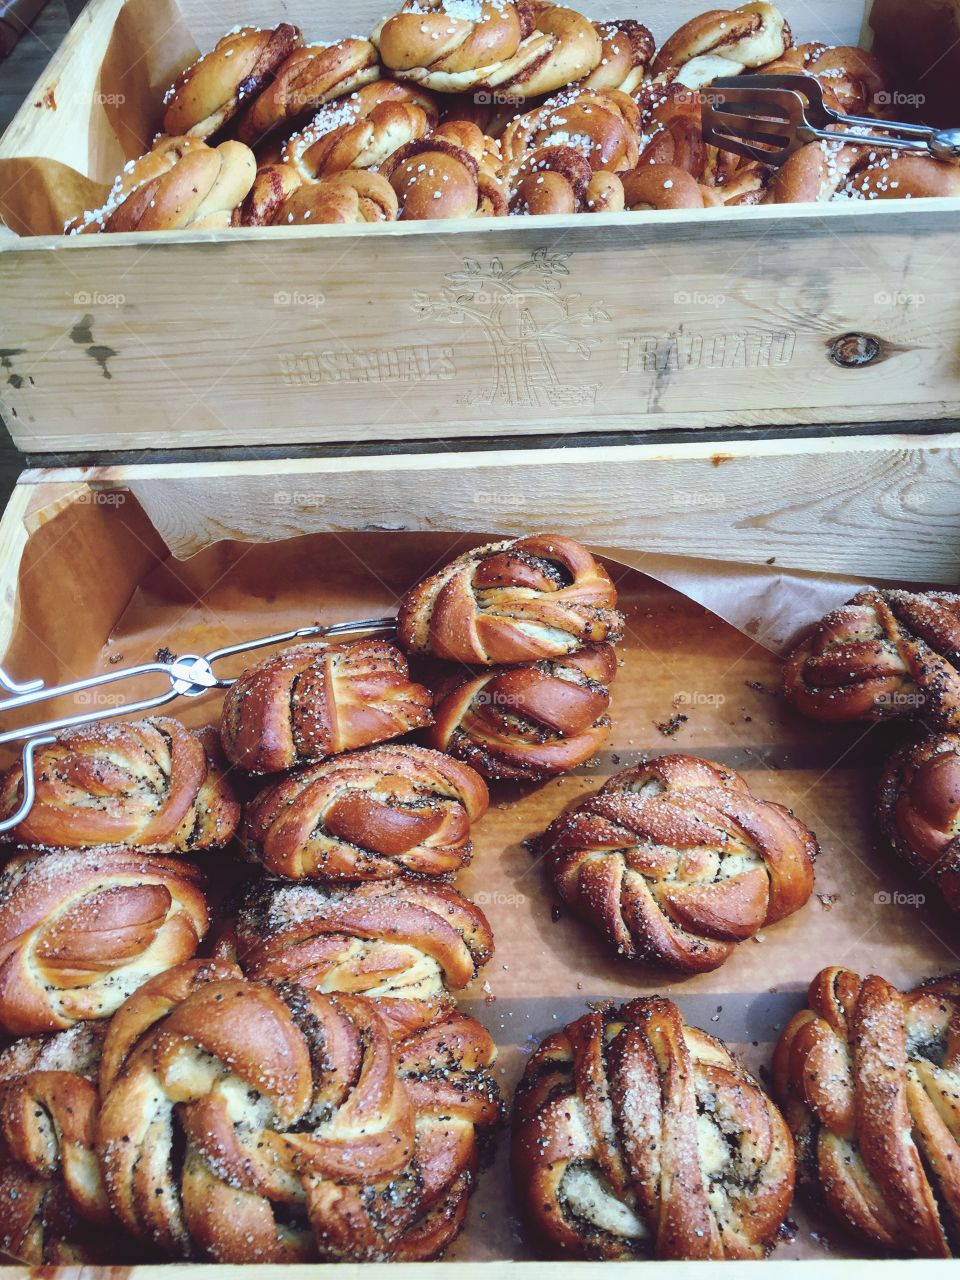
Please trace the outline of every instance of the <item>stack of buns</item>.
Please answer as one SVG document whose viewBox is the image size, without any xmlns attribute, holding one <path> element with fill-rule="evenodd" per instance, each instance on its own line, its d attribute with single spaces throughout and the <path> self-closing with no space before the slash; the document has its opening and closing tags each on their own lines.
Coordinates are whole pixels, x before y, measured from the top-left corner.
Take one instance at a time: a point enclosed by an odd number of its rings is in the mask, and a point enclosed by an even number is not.
<svg viewBox="0 0 960 1280">
<path fill-rule="evenodd" d="M 539 780 L 580 764 L 605 739 L 614 643 L 623 632 L 613 583 L 588 551 L 570 539 L 539 534 L 470 550 L 411 589 L 399 610 L 398 645 L 379 638 L 296 644 L 243 671 L 224 698 L 218 730 L 191 731 L 170 717 L 93 724 L 68 731 L 34 755 L 36 803 L 7 838 L 16 848 L 0 874 L 0 1030 L 14 1038 L 0 1060 L 0 1192 L 17 1201 L 0 1246 L 28 1263 L 122 1263 L 155 1256 L 234 1262 L 415 1260 L 437 1257 L 460 1230 L 475 1181 L 481 1140 L 501 1116 L 493 1040 L 454 1000 L 494 953 L 490 922 L 451 882 L 472 855 L 472 828 L 489 805 L 485 776 Z M 445 685 L 492 683 L 503 692 L 479 725 L 446 694 L 439 701 L 409 670 L 412 659 Z M 20 764 L 0 779 L 0 815 L 16 813 L 25 789 Z M 231 846 L 257 868 L 225 903 Z M 222 119 L 237 107 L 236 94 L 204 109 Z M 264 41 L 255 67 L 267 67 L 277 44 Z"/>
<path fill-rule="evenodd" d="M 236 27 L 179 75 L 164 96 L 153 149 L 128 163 L 101 207 L 77 215 L 64 229 L 70 234 L 121 231 L 567 214 L 828 200 L 903 198 L 960 194 L 960 167 L 928 158 L 831 141 L 805 145 L 778 171 L 705 144 L 701 126 L 702 93 L 716 78 L 744 73 L 805 73 L 820 79 L 830 106 L 884 122 L 892 96 L 887 73 L 876 56 L 861 49 L 815 42 L 796 45 L 783 13 L 765 0 L 706 12 L 675 31 L 658 47 L 652 32 L 635 20 L 593 22 L 572 8 L 542 0 L 406 0 L 367 37 L 352 36 L 330 44 L 308 42 L 296 26 Z"/>
<path fill-rule="evenodd" d="M 488 808 L 488 782 L 538 783 L 581 765 L 605 742 L 617 644 L 627 626 L 609 573 L 581 544 L 546 533 L 473 547 L 410 587 L 397 612 L 397 638 L 294 644 L 243 672 L 225 695 L 217 730 L 194 731 L 167 717 L 77 727 L 35 753 L 36 805 L 7 838 L 14 845 L 0 882 L 0 1197 L 8 1204 L 0 1250 L 33 1265 L 131 1264 L 161 1257 L 222 1263 L 429 1260 L 444 1252 L 465 1221 L 485 1139 L 503 1115 L 491 1034 L 456 1003 L 495 951 L 490 921 L 452 882 L 471 857 L 473 828 Z M 513 1170 L 517 1199 L 544 1256 L 599 1259 L 756 1259 L 773 1249 L 798 1182 L 842 1225 L 886 1250 L 950 1257 L 959 1227 L 960 989 L 947 979 L 901 993 L 888 982 L 833 967 L 822 971 L 775 1049 L 772 1097 L 725 1047 L 659 994 L 591 1011 L 542 1041 L 528 1062 L 513 1105 Z M 715 970 L 744 942 L 803 908 L 812 894 L 817 838 L 789 809 L 756 796 L 736 772 L 705 759 L 670 754 L 626 769 L 558 815 L 534 848 L 556 893 L 624 959 L 687 975 Z M 952 731 L 960 598 L 943 593 L 866 591 L 813 629 L 786 665 L 786 693 L 801 711 L 827 719 L 928 717 L 932 735 L 904 744 L 884 773 L 878 816 L 892 847 L 960 910 L 960 735 Z M 21 765 L 0 778 L 0 817 L 17 812 L 25 789 Z M 223 897 L 231 866 L 246 868 L 240 889 Z"/>
</svg>

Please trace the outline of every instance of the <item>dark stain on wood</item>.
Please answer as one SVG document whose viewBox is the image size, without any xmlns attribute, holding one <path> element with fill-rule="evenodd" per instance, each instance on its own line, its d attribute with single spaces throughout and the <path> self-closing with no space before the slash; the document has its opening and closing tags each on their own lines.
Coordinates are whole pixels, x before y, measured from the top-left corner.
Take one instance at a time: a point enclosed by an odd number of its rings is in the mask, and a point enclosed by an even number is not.
<svg viewBox="0 0 960 1280">
<path fill-rule="evenodd" d="M 56 111 L 58 106 L 55 96 L 56 82 L 53 82 L 43 93 L 40 99 L 34 102 L 34 106 L 39 109 L 47 109 Z"/>
<path fill-rule="evenodd" d="M 109 360 L 117 356 L 118 352 L 109 346 L 95 344 L 93 338 L 93 316 L 87 312 L 73 327 L 70 332 L 71 341 L 86 348 L 86 354 L 96 361 L 101 370 L 103 377 L 108 380 L 112 380 L 112 375 L 108 367 Z"/>
<path fill-rule="evenodd" d="M 13 366 L 13 358 L 26 353 L 25 349 L 10 348 L 6 349 L 0 348 L 0 370 L 5 376 L 6 383 L 14 389 L 19 390 L 24 384 L 24 378 L 15 372 Z"/>
<path fill-rule="evenodd" d="M 890 342 L 873 334 L 851 332 L 831 339 L 825 344 L 828 358 L 841 369 L 859 369 L 875 366 L 894 356 L 912 350 L 907 346 Z"/>
</svg>

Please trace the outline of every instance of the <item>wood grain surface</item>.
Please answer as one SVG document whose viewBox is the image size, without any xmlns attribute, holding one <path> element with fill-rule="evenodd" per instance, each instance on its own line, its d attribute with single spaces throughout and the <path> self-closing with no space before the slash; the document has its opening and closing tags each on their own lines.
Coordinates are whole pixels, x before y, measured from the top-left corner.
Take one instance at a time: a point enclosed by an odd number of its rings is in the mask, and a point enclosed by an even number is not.
<svg viewBox="0 0 960 1280">
<path fill-rule="evenodd" d="M 0 250 L 0 295 L 19 318 L 0 380 L 0 405 L 18 447 L 29 452 L 325 442 L 436 440 L 494 434 L 865 422 L 923 416 L 944 420 L 959 413 L 960 269 L 954 247 L 960 201 L 875 202 L 859 206 L 775 207 L 571 218 L 337 228 L 298 227 L 142 236 L 5 238 Z M 180 61 L 238 20 L 266 17 L 261 5 L 165 2 L 151 11 L 151 40 L 138 57 L 133 19 L 113 32 L 117 15 L 136 12 L 120 0 L 93 0 L 0 146 L 0 163 L 21 194 L 30 179 L 30 156 L 45 156 L 107 182 L 139 144 L 115 133 L 99 69 L 108 46 L 114 68 L 126 58 L 149 80 L 169 75 L 162 50 L 172 41 Z M 855 41 L 864 15 L 860 0 L 795 4 L 797 37 Z M 336 5 L 286 3 L 277 13 L 323 38 L 342 33 L 344 15 Z M 841 368 L 831 357 L 836 342 L 852 332 L 877 339 L 877 357 L 867 368 Z M 661 36 L 700 7 L 685 0 L 665 16 L 653 3 L 636 5 Z M 364 31 L 383 6 L 365 1 L 351 9 L 350 26 Z"/>
<path fill-rule="evenodd" d="M 61 484 L 90 485 L 104 494 L 126 490 L 135 496 L 173 554 L 182 558 L 223 539 L 263 542 L 328 530 L 500 530 L 505 535 L 543 528 L 560 528 L 591 543 L 641 553 L 700 556 L 712 559 L 869 577 L 907 576 L 926 581 L 956 582 L 960 565 L 960 435 L 884 436 L 545 449 L 263 461 L 142 465 L 57 472 Z M 24 480 L 44 490 L 50 473 L 34 471 Z"/>
</svg>

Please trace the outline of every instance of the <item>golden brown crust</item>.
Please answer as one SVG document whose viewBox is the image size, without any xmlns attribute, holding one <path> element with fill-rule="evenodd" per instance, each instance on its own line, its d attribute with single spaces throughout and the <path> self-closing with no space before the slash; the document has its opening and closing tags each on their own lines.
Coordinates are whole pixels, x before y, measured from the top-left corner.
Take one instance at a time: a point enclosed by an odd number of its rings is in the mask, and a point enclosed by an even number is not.
<svg viewBox="0 0 960 1280">
<path fill-rule="evenodd" d="M 239 804 L 226 777 L 217 734 L 214 730 L 191 731 L 172 718 L 158 717 L 135 722 L 123 721 L 96 723 L 62 732 L 56 742 L 37 751 L 33 759 L 37 798 L 28 816 L 3 837 L 25 847 L 101 848 L 105 846 L 168 854 L 193 853 L 225 845 L 232 838 L 239 820 Z M 22 765 L 17 764 L 0 779 L 0 816 L 15 814 L 22 798 Z"/>
<path fill-rule="evenodd" d="M 860 592 L 846 605 L 825 616 L 791 654 L 784 672 L 784 693 L 799 711 L 816 719 L 834 722 L 868 719 L 918 717 L 929 729 L 960 730 L 960 595 L 943 592 L 914 593 L 870 588 Z"/>
<path fill-rule="evenodd" d="M 930 1257 L 949 1257 L 960 1226 L 960 1145 L 957 1138 L 956 1113 L 960 1076 L 960 983 L 954 978 L 927 984 L 903 995 L 878 975 L 866 978 L 838 967 L 821 970 L 808 989 L 808 1007 L 795 1015 L 779 1040 L 773 1063 L 774 1085 L 796 1140 L 801 1181 L 843 1225 L 883 1248 Z"/>
<path fill-rule="evenodd" d="M 574 214 L 585 210 L 589 183 L 593 175 L 588 162 L 574 149 L 564 146 L 541 147 L 526 154 L 520 163 L 512 166 L 507 178 L 509 212 L 513 215 Z"/>
<path fill-rule="evenodd" d="M 374 998 L 382 1017 L 391 1025 L 412 1029 L 425 1025 L 453 1006 L 451 991 L 465 987 L 493 954 L 493 934 L 482 911 L 451 887 L 402 879 L 341 887 L 263 883 L 251 889 L 239 910 L 232 948 L 246 976 L 254 980 L 290 980 L 326 993 L 342 992 Z"/>
<path fill-rule="evenodd" d="M 138 1039 L 114 1076 L 103 1100 L 97 1144 L 112 1207 L 129 1229 L 176 1257 L 204 1257 L 221 1262 L 358 1261 L 432 1257 L 449 1242 L 461 1223 L 476 1163 L 476 1130 L 494 1123 L 499 1113 L 498 1091 L 488 1071 L 495 1055 L 491 1039 L 479 1025 L 455 1012 L 398 1040 L 379 1016 L 374 1002 L 352 995 L 322 995 L 295 984 L 260 984 L 229 978 L 200 984 Z M 182 1163 L 173 1157 L 177 1145 L 184 1144 Z M 298 1203 L 306 1213 L 289 1212 Z"/>
<path fill-rule="evenodd" d="M 220 958 L 194 958 L 172 966 L 155 975 L 127 998 L 107 1024 L 103 1041 L 98 1084 L 101 1097 L 105 1097 L 113 1087 L 125 1063 L 158 1023 L 195 991 L 210 983 L 242 978 L 242 972 L 236 964 Z"/>
<path fill-rule="evenodd" d="M 634 1000 L 619 1009 L 588 1014 L 546 1039 L 531 1057 L 515 1099 L 513 1138 L 514 1181 L 527 1217 L 551 1257 L 608 1259 L 654 1257 L 660 1260 L 761 1258 L 773 1243 L 788 1210 L 795 1180 L 791 1136 L 777 1108 L 720 1042 L 684 1022 L 675 1004 L 659 996 Z"/>
<path fill-rule="evenodd" d="M 571 148 L 588 160 L 591 170 L 624 173 L 636 167 L 639 151 L 640 110 L 627 94 L 614 90 L 602 91 L 578 86 L 555 95 L 545 103 L 511 121 L 504 130 L 501 141 L 504 161 L 520 165 L 535 149 L 556 147 Z"/>
<path fill-rule="evenodd" d="M 293 49 L 281 64 L 272 82 L 249 105 L 238 123 L 237 137 L 253 147 L 278 129 L 289 126 L 331 101 L 344 98 L 381 77 L 376 48 L 366 39 L 348 38 L 329 45 L 315 44 Z"/>
<path fill-rule="evenodd" d="M 378 47 L 383 65 L 397 75 L 446 93 L 471 90 L 484 84 L 487 69 L 515 57 L 522 41 L 530 32 L 529 17 L 522 4 L 502 3 L 498 0 L 483 0 L 478 21 L 446 14 L 442 0 L 407 0 L 396 13 L 384 19 L 371 38 Z"/>
<path fill-rule="evenodd" d="M 431 128 L 437 124 L 438 112 L 435 98 L 427 91 L 389 79 L 378 79 L 320 108 L 305 129 L 292 135 L 276 149 L 263 148 L 257 179 L 243 209 L 243 225 L 265 225 L 273 221 L 283 202 L 303 184 L 314 183 L 326 176 L 352 168 L 373 169 L 400 145 L 427 132 L 420 122 Z M 365 220 L 393 220 L 396 216 L 396 201 L 391 189 L 385 198 L 394 210 L 383 219 L 369 217 Z M 314 193 L 315 199 L 330 201 L 331 187 Z M 378 192 L 376 203 L 384 206 L 383 192 Z M 389 186 L 373 182 L 370 187 Z"/>
<path fill-rule="evenodd" d="M 534 661 L 573 653 L 586 645 L 618 640 L 623 632 L 623 617 L 616 611 L 617 593 L 606 571 L 582 545 L 559 535 L 540 534 L 479 547 L 460 556 L 410 590 L 402 601 L 398 617 L 398 634 L 401 645 L 411 654 L 430 654 L 447 660 L 479 665 Z"/>
<path fill-rule="evenodd" d="M 79 214 L 65 225 L 65 234 L 91 234 L 142 231 L 220 229 L 233 225 L 234 215 L 254 183 L 257 163 L 251 150 L 239 142 L 228 140 L 213 148 L 191 136 L 158 137 L 152 150 L 136 160 L 129 162 L 114 183 L 103 206 Z"/>
<path fill-rule="evenodd" d="M 747 67 L 754 68 L 778 59 L 792 43 L 789 29 L 782 14 L 774 5 L 757 0 L 733 10 L 715 9 L 701 14 L 676 31 L 660 48 L 651 67 L 654 75 L 685 65 L 698 58 L 718 59 L 720 63 L 711 78 L 721 74 L 735 74 Z M 731 64 L 724 69 L 723 63 Z"/>
<path fill-rule="evenodd" d="M 626 208 L 635 211 L 704 208 L 707 188 L 702 186 L 684 169 L 672 164 L 654 163 L 624 175 L 623 184 Z"/>
<path fill-rule="evenodd" d="M 221 742 L 227 759 L 249 772 L 259 774 L 279 772 L 318 762 L 330 756 L 397 737 L 432 723 L 430 691 L 410 679 L 406 657 L 396 646 L 383 639 L 369 638 L 341 644 L 307 643 L 285 648 L 242 674 L 224 699 L 220 725 Z"/>
<path fill-rule="evenodd" d="M 766 197 L 767 203 L 796 203 L 827 202 L 838 198 L 846 189 L 851 177 L 862 163 L 866 154 L 863 148 L 847 145 L 840 141 L 835 142 L 823 140 L 800 147 L 773 176 Z"/>
<path fill-rule="evenodd" d="M 304 181 L 297 170 L 289 164 L 280 163 L 263 168 L 241 212 L 241 225 L 320 225 L 394 222 L 399 214 L 397 198 L 389 182 L 379 174 L 362 170 L 348 170 L 313 181 Z"/>
<path fill-rule="evenodd" d="M 420 747 L 393 744 L 338 756 L 265 788 L 246 809 L 243 833 L 251 853 L 271 872 L 293 879 L 312 878 L 383 880 L 403 873 L 440 877 L 454 873 L 470 858 L 470 827 L 486 810 L 489 795 L 482 779 L 473 769 L 440 753 Z"/>
<path fill-rule="evenodd" d="M 109 1017 L 130 993 L 152 976 L 193 955 L 208 926 L 208 914 L 199 873 L 186 862 L 133 852 L 86 850 L 22 855 L 11 860 L 0 874 L 0 1028 L 8 1034 L 21 1035 L 66 1028 L 78 1021 Z"/>
<path fill-rule="evenodd" d="M 817 843 L 812 833 L 782 806 L 755 798 L 740 775 L 704 760 L 671 754 L 616 775 L 597 793 L 582 800 L 553 823 L 539 842 L 548 870 L 563 899 L 606 937 L 622 956 L 652 960 L 689 973 L 719 968 L 740 941 L 801 908 L 811 895 Z"/>
<path fill-rule="evenodd" d="M 465 122 L 449 122 L 441 126 L 430 136 L 400 147 L 381 165 L 381 173 L 390 182 L 399 203 L 399 220 L 460 219 L 478 217 L 502 216 L 507 210 L 506 198 L 499 181 L 484 162 L 487 154 L 485 138 L 477 127 Z"/>
<path fill-rule="evenodd" d="M 603 52 L 601 36 L 591 22 L 572 9 L 535 0 L 520 0 L 515 5 L 501 0 L 480 3 L 478 18 L 447 13 L 444 0 L 406 0 L 399 12 L 384 20 L 371 37 L 378 47 L 383 64 L 396 76 L 419 83 L 434 91 L 455 94 L 480 89 L 495 90 L 503 96 L 527 99 L 549 94 L 590 74 L 600 63 Z"/>
<path fill-rule="evenodd" d="M 500 141 L 487 134 L 475 124 L 468 120 L 447 118 L 437 126 L 431 137 L 451 143 L 468 152 L 477 164 L 480 175 L 499 180 L 503 163 Z"/>
<path fill-rule="evenodd" d="M 324 176 L 350 169 L 374 169 L 381 165 L 398 149 L 425 136 L 430 126 L 427 114 L 416 104 L 385 101 L 373 109 L 364 119 L 343 125 L 312 141 L 292 138 L 285 149 L 288 155 L 296 151 L 298 165 L 315 176 Z"/>
<path fill-rule="evenodd" d="M 868 151 L 866 157 L 848 183 L 848 191 L 851 198 L 870 200 L 937 198 L 955 198 L 960 196 L 960 166 L 920 155 L 891 152 Z"/>
<path fill-rule="evenodd" d="M 426 734 L 429 745 L 462 759 L 487 778 L 537 781 L 576 768 L 601 748 L 609 733 L 609 686 L 616 674 L 617 661 L 611 645 L 601 645 L 568 657 L 511 667 L 498 667 L 452 679 L 436 691 L 434 727 Z"/>
<path fill-rule="evenodd" d="M 705 179 L 709 168 L 716 169 L 720 155 L 726 161 L 733 153 L 720 152 L 706 143 L 703 138 L 701 93 L 675 81 L 665 84 L 650 82 L 638 98 L 641 114 L 643 136 L 646 140 L 639 157 L 638 168 L 656 164 L 671 164 L 684 169 L 699 180 Z"/>
<path fill-rule="evenodd" d="M 640 153 L 637 169 L 641 171 L 648 166 L 667 164 L 683 169 L 709 190 L 700 194 L 705 205 L 757 203 L 764 194 L 772 172 L 767 167 L 706 143 L 703 136 L 702 117 L 703 93 L 676 80 L 648 83 L 639 97 L 643 135 L 647 140 Z M 696 198 L 688 184 L 684 183 L 690 203 L 685 207 L 697 207 Z M 659 196 L 654 207 L 660 207 Z"/>
<path fill-rule="evenodd" d="M 823 88 L 827 105 L 842 113 L 857 115 L 873 114 L 882 117 L 889 112 L 890 85 L 885 67 L 876 55 L 858 47 L 825 45 L 819 42 L 809 42 L 787 50 L 775 61 L 756 68 L 757 74 L 807 74 L 816 77 Z"/>
<path fill-rule="evenodd" d="M 223 36 L 214 48 L 181 72 L 164 96 L 163 132 L 172 135 L 187 135 L 204 139 L 216 133 L 249 102 L 263 92 L 283 63 L 303 41 L 298 27 L 283 23 L 274 28 L 241 27 Z"/>
<path fill-rule="evenodd" d="M 960 734 L 949 733 L 927 737 L 920 742 L 903 745 L 889 761 L 881 780 L 878 799 L 878 816 L 882 832 L 897 855 L 905 861 L 952 911 L 960 912 Z"/>
<path fill-rule="evenodd" d="M 0 1232 L 0 1246 L 6 1254 L 32 1265 L 106 1262 L 101 1229 L 110 1222 L 110 1213 L 94 1149 L 95 1127 L 98 1105 L 96 1078 L 105 1024 L 81 1025 L 56 1035 L 15 1041 L 0 1053 L 0 1202 L 5 1206 Z M 116 1232 L 112 1242 L 113 1261 L 118 1257 Z"/>
<path fill-rule="evenodd" d="M 440 104 L 437 97 L 422 87 L 396 79 L 385 77 L 365 84 L 356 90 L 321 107 L 302 132 L 311 135 L 314 140 L 344 125 L 364 120 L 379 106 L 387 104 L 417 106 L 424 112 L 432 129 L 439 120 Z"/>
<path fill-rule="evenodd" d="M 774 175 L 765 200 L 771 203 L 799 203 L 816 201 L 909 199 L 960 196 L 960 166 L 917 155 L 908 155 L 885 149 L 846 145 L 839 140 L 810 143 L 796 151 Z"/>
<path fill-rule="evenodd" d="M 651 31 L 641 23 L 630 19 L 596 23 L 596 28 L 602 43 L 601 59 L 596 68 L 580 82 L 586 88 L 602 90 L 616 89 L 632 96 L 639 90 L 655 52 L 655 40 Z"/>
</svg>

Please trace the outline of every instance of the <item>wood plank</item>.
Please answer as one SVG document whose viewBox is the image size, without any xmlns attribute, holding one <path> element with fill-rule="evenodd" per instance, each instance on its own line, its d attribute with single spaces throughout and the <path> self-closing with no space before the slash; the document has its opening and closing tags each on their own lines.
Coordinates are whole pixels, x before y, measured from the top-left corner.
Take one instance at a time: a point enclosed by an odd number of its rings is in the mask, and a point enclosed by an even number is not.
<svg viewBox="0 0 960 1280">
<path fill-rule="evenodd" d="M 420 1264 L 406 1263 L 323 1264 L 323 1274 L 338 1280 L 498 1280 L 539 1280 L 544 1270 L 543 1262 L 469 1262 L 451 1260 Z M 229 1265 L 172 1263 L 123 1267 L 43 1267 L 43 1280 L 184 1280 L 250 1280 L 254 1273 L 269 1278 L 273 1271 L 258 1265 Z M 853 1280 L 863 1272 L 864 1260 L 824 1259 L 801 1261 L 771 1258 L 764 1263 L 764 1275 L 771 1280 Z M 950 1274 L 948 1261 L 871 1259 L 871 1267 L 878 1267 L 881 1280 L 942 1280 Z M 712 1263 L 656 1262 L 663 1280 L 716 1280 L 718 1263 Z M 594 1262 L 550 1262 L 550 1272 L 560 1280 L 605 1280 L 609 1275 L 609 1264 Z M 1 1280 L 36 1280 L 38 1270 L 15 1265 L 0 1265 Z M 284 1267 L 284 1280 L 316 1280 L 318 1263 Z"/>
<path fill-rule="evenodd" d="M 960 435 L 897 436 L 652 445 L 312 459 L 102 468 L 62 473 L 106 489 L 129 489 L 172 551 L 183 558 L 222 538 L 262 543 L 325 530 L 406 529 L 475 532 L 496 529 L 506 536 L 541 528 L 560 528 L 595 545 L 757 564 L 773 558 L 781 567 L 859 576 L 901 577 L 949 583 L 957 580 L 960 537 Z"/>
<path fill-rule="evenodd" d="M 0 255 L 0 291 L 21 319 L 0 400 L 16 444 L 25 451 L 166 446 L 174 433 L 180 445 L 288 443 L 522 433 L 877 420 L 897 416 L 956 417 L 960 398 L 950 336 L 960 331 L 960 262 L 953 250 L 960 202 L 905 209 L 747 210 L 707 225 L 705 215 L 665 220 L 642 214 L 599 221 L 534 219 L 430 233 L 398 225 L 358 236 L 328 228 L 259 239 L 241 233 L 218 245 L 173 237 L 158 244 L 51 241 Z M 882 356 L 868 368 L 842 369 L 828 358 L 832 341 L 853 330 L 878 336 Z"/>
<path fill-rule="evenodd" d="M 881 421 L 894 415 L 948 418 L 960 412 L 953 343 L 960 326 L 960 265 L 953 250 L 960 200 L 893 207 L 763 208 L 445 226 L 289 229 L 211 234 L 5 241 L 0 254 L 0 290 L 19 321 L 0 387 L 0 405 L 18 447 L 32 452 L 212 445 L 418 439 L 521 433 Z M 138 13 L 151 31 L 172 24 L 178 50 L 253 16 L 253 5 L 128 1 L 114 33 L 123 0 L 93 0 L 40 84 L 0 145 L 0 156 L 48 155 L 103 179 L 119 167 L 96 78 L 107 45 L 132 49 Z M 797 34 L 854 40 L 864 12 L 861 0 L 800 6 Z M 881 357 L 867 369 L 841 369 L 828 358 L 833 340 L 852 330 L 878 337 Z M 290 1 L 282 14 L 324 37 L 344 24 L 338 7 Z M 658 34 L 699 10 L 700 0 L 682 0 L 667 23 L 652 1 L 636 13 L 649 16 Z M 381 14 L 380 0 L 362 0 L 350 18 L 361 31 Z M 44 108 L 50 90 L 75 110 Z M 169 49 L 146 59 L 155 76 Z"/>
</svg>

